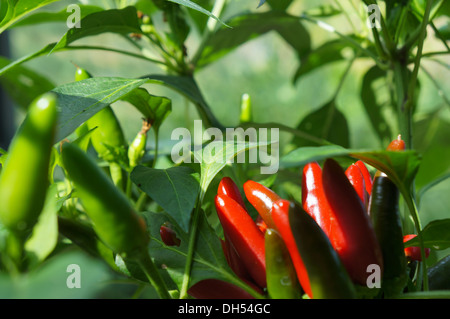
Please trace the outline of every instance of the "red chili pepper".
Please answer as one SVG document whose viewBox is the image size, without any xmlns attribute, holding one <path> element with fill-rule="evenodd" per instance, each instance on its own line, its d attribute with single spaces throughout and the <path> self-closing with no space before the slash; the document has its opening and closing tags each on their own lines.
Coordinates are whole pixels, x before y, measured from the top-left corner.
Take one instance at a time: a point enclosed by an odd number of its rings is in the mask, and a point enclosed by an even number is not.
<svg viewBox="0 0 450 319">
<path fill-rule="evenodd" d="M 372 191 L 373 180 L 367 167 L 363 161 L 359 160 L 356 163 L 355 161 L 355 165 L 359 167 L 364 179 L 365 187 L 366 191 L 370 198 Z"/>
<path fill-rule="evenodd" d="M 397 138 L 390 143 L 387 148 L 388 151 L 400 151 L 405 150 L 405 142 L 402 140 L 401 135 L 398 135 Z"/>
<path fill-rule="evenodd" d="M 247 292 L 241 288 L 234 285 L 228 282 L 216 279 L 205 279 L 195 284 L 188 289 L 188 294 L 195 298 L 200 299 L 254 299 L 254 297 Z"/>
<path fill-rule="evenodd" d="M 335 220 L 334 213 L 327 200 L 324 190 L 322 178 L 322 169 L 317 162 L 311 162 L 304 166 L 302 178 L 302 202 L 303 208 L 308 214 L 312 216 L 328 237 L 334 248 L 339 251 L 339 247 L 345 246 L 345 239 Z"/>
<path fill-rule="evenodd" d="M 312 299 L 312 292 L 308 275 L 306 268 L 302 259 L 299 253 L 296 242 L 291 229 L 289 221 L 289 212 L 290 202 L 286 200 L 281 199 L 273 203 L 272 213 L 272 217 L 277 229 L 281 236 L 289 252 L 291 259 L 296 271 L 297 277 L 303 289 L 308 296 Z"/>
<path fill-rule="evenodd" d="M 249 180 L 244 184 L 243 188 L 247 199 L 258 212 L 264 221 L 267 227 L 271 228 L 276 229 L 275 225 L 272 218 L 271 213 L 273 203 L 281 198 L 274 192 L 270 189 L 261 184 L 254 181 Z"/>
<path fill-rule="evenodd" d="M 408 259 L 418 261 L 422 261 L 420 247 L 416 246 L 411 246 L 413 247 L 407 247 L 404 249 L 405 253 L 405 255 Z M 404 244 L 405 243 L 413 238 L 417 236 L 418 235 L 412 234 L 407 234 L 409 235 L 404 235 L 403 240 Z M 425 248 L 425 255 L 427 259 L 430 253 L 430 248 Z"/>
<path fill-rule="evenodd" d="M 226 177 L 222 178 L 219 184 L 217 194 L 219 195 L 223 195 L 227 196 L 231 198 L 237 202 L 245 209 L 245 204 L 239 189 L 233 180 L 229 177 Z"/>
<path fill-rule="evenodd" d="M 264 235 L 259 229 L 251 217 L 241 205 L 230 197 L 223 195 L 217 195 L 215 199 L 215 204 L 219 219 L 226 235 L 225 239 L 230 241 L 243 262 L 251 277 L 260 287 L 266 287 L 265 264 L 265 252 Z"/>
<path fill-rule="evenodd" d="M 160 235 L 162 240 L 166 245 L 171 246 L 180 246 L 181 241 L 180 240 L 176 235 L 175 231 L 171 228 L 169 223 L 164 223 L 160 228 Z"/>
<path fill-rule="evenodd" d="M 365 181 L 361 171 L 359 167 L 355 164 L 351 164 L 347 169 L 345 173 L 350 182 L 354 188 L 365 207 L 367 207 L 368 199 L 368 195 L 366 190 Z"/>
<path fill-rule="evenodd" d="M 381 250 L 367 213 L 362 203 L 353 187 L 346 176 L 344 171 L 338 163 L 331 159 L 326 159 L 323 170 L 323 185 L 326 197 L 330 206 L 333 210 L 336 223 L 341 230 L 344 238 L 343 245 L 336 248 L 351 278 L 358 284 L 365 285 L 368 274 L 367 267 L 371 264 L 376 264 L 383 270 L 383 263 Z"/>
</svg>

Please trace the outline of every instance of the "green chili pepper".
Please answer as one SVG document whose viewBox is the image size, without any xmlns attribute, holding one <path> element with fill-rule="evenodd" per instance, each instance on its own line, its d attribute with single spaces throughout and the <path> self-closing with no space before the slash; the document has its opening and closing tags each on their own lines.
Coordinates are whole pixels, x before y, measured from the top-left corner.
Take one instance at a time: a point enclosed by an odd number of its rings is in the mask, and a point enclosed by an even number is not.
<svg viewBox="0 0 450 319">
<path fill-rule="evenodd" d="M 265 233 L 265 246 L 266 268 L 267 288 L 270 297 L 274 299 L 298 299 L 302 297 L 301 288 L 297 278 L 295 269 L 292 262 L 288 251 L 280 235 L 275 230 L 268 228 Z"/>
<path fill-rule="evenodd" d="M 91 142 L 99 157 L 109 162 L 111 176 L 115 184 L 116 185 L 121 187 L 123 184 L 122 170 L 120 166 L 117 162 L 115 151 L 125 150 L 126 142 L 119 122 L 110 106 L 106 106 L 85 122 L 89 131 L 95 128 L 91 135 Z M 81 68 L 77 67 L 75 78 L 76 81 L 87 79 L 92 77 L 89 72 Z"/>
<path fill-rule="evenodd" d="M 43 208 L 49 183 L 49 169 L 57 119 L 57 97 L 51 93 L 47 93 L 32 101 L 27 116 L 16 133 L 11 143 L 7 157 L 4 164 L 0 178 L 0 221 L 8 231 L 6 242 L 6 251 L 5 258 L 9 258 L 13 267 L 20 271 L 23 267 L 24 245 L 38 219 Z"/>
<path fill-rule="evenodd" d="M 146 248 L 149 240 L 144 221 L 135 211 L 128 199 L 110 180 L 107 175 L 103 172 L 93 159 L 75 145 L 68 143 L 64 143 L 62 151 L 62 158 L 64 167 L 75 186 L 76 191 L 86 212 L 93 222 L 95 230 L 101 239 L 114 251 L 120 254 L 133 255 Z"/>
<path fill-rule="evenodd" d="M 407 273 L 407 264 L 404 251 L 402 228 L 400 214 L 398 206 L 399 196 L 399 191 L 393 182 L 386 176 L 381 175 L 376 177 L 373 183 L 372 192 L 369 203 L 369 213 L 373 224 L 374 230 L 382 251 L 384 268 L 382 280 L 382 289 L 386 297 L 391 297 L 402 292 L 407 283 L 408 278 Z"/>
<path fill-rule="evenodd" d="M 88 154 L 84 152 L 76 145 L 66 142 L 62 147 L 62 161 L 64 167 L 75 186 L 76 193 L 80 199 L 85 210 L 92 222 L 95 231 L 100 239 L 112 250 L 123 258 L 137 262 L 145 273 L 151 283 L 162 298 L 171 298 L 166 286 L 151 258 L 147 249 L 149 238 L 143 218 L 138 215 L 124 193 L 118 189 L 104 172 Z"/>
<path fill-rule="evenodd" d="M 57 119 L 57 97 L 51 93 L 46 93 L 35 100 L 30 106 L 28 114 L 14 137 L 0 178 L 0 220 L 7 229 L 23 240 L 30 234 L 36 222 L 43 207 L 49 182 L 49 166 L 54 138 Z"/>
<path fill-rule="evenodd" d="M 337 253 L 333 248 L 329 240 L 323 231 L 313 218 L 300 207 L 292 204 L 289 210 L 289 221 L 297 246 L 299 252 L 307 270 L 313 299 L 356 298 L 355 288 L 350 278 Z"/>
</svg>

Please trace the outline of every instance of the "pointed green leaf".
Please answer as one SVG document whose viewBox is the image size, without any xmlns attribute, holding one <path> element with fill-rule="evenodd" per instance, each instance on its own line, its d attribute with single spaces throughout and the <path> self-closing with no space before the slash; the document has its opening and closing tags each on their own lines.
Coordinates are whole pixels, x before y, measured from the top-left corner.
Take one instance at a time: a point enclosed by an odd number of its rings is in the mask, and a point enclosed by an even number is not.
<svg viewBox="0 0 450 319">
<path fill-rule="evenodd" d="M 147 82 L 147 79 L 131 79 L 100 77 L 96 77 L 59 86 L 52 91 L 56 93 L 58 97 L 59 109 L 59 120 L 56 141 L 59 141 L 71 134 L 75 129 L 103 108 L 115 102 L 131 91 Z"/>
<path fill-rule="evenodd" d="M 432 221 L 423 228 L 422 233 L 423 242 L 425 247 L 441 250 L 445 249 L 450 248 L 450 219 L 440 219 Z M 420 246 L 419 237 L 415 237 L 405 243 L 405 247 Z"/>
<path fill-rule="evenodd" d="M 159 205 L 178 223 L 186 233 L 188 231 L 192 212 L 196 202 L 199 190 L 199 184 L 197 179 L 194 175 L 194 171 L 190 167 L 179 166 L 166 169 L 156 169 L 138 165 L 133 170 L 130 176 L 132 181 Z"/>
<path fill-rule="evenodd" d="M 120 10 L 116 9 L 92 13 L 84 18 L 80 21 L 81 27 L 79 28 L 71 28 L 66 33 L 59 41 L 52 51 L 55 51 L 68 46 L 70 44 L 79 39 L 104 33 L 117 33 L 126 35 L 130 33 L 141 33 L 136 8 L 131 6 Z"/>
<path fill-rule="evenodd" d="M 162 97 L 156 96 L 149 94 L 147 90 L 143 88 L 137 88 L 126 95 L 123 99 L 124 100 L 135 106 L 152 125 L 157 131 L 164 120 L 168 116 L 172 109 L 172 101 L 166 97 Z"/>
</svg>

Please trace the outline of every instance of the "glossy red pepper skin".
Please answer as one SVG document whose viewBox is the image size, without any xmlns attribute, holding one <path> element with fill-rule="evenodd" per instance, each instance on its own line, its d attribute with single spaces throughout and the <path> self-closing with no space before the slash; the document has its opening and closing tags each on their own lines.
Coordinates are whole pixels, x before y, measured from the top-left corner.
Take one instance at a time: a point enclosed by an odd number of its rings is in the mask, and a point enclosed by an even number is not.
<svg viewBox="0 0 450 319">
<path fill-rule="evenodd" d="M 163 242 L 168 246 L 180 246 L 181 242 L 179 238 L 177 236 L 175 232 L 170 226 L 170 224 L 166 224 L 161 225 L 160 230 L 160 235 Z"/>
<path fill-rule="evenodd" d="M 387 150 L 390 151 L 401 151 L 405 150 L 405 142 L 402 140 L 401 135 L 398 135 L 397 139 L 394 140 L 388 145 Z"/>
<path fill-rule="evenodd" d="M 272 214 L 273 220 L 277 227 L 277 229 L 282 238 L 291 257 L 292 262 L 295 268 L 296 273 L 300 284 L 305 293 L 312 299 L 312 292 L 308 275 L 306 268 L 298 250 L 296 242 L 290 225 L 289 218 L 289 208 L 291 204 L 290 202 L 286 200 L 281 199 L 273 203 Z"/>
<path fill-rule="evenodd" d="M 317 162 L 311 162 L 304 166 L 302 178 L 302 205 L 304 210 L 311 216 L 312 216 L 328 237 L 331 243 L 338 252 L 341 247 L 345 246 L 345 239 L 339 226 L 337 225 L 332 208 L 329 204 L 324 191 L 322 176 L 322 169 Z"/>
<path fill-rule="evenodd" d="M 246 197 L 251 204 L 258 212 L 264 221 L 268 228 L 276 229 L 276 226 L 274 222 L 271 214 L 273 203 L 281 198 L 274 192 L 270 189 L 261 184 L 251 180 L 248 180 L 243 186 Z"/>
<path fill-rule="evenodd" d="M 354 188 L 365 207 L 367 207 L 368 201 L 368 194 L 366 194 L 366 190 L 365 181 L 361 171 L 359 167 L 355 164 L 351 164 L 347 169 L 345 173 L 350 182 Z"/>
<path fill-rule="evenodd" d="M 356 163 L 355 161 L 355 165 L 359 167 L 361 174 L 363 175 L 365 186 L 366 191 L 369 197 L 370 197 L 372 191 L 373 179 L 367 167 L 363 161 L 359 160 Z"/>
<path fill-rule="evenodd" d="M 336 248 L 352 280 L 358 284 L 365 285 L 368 276 L 367 267 L 372 264 L 376 264 L 383 270 L 383 263 L 381 249 L 372 226 L 368 215 L 358 195 L 346 176 L 344 171 L 338 163 L 332 159 L 327 159 L 324 164 L 323 171 L 323 185 L 326 197 L 334 212 L 334 216 L 338 225 L 342 232 L 344 239 L 343 245 Z"/>
<path fill-rule="evenodd" d="M 230 197 L 223 195 L 216 195 L 215 200 L 216 210 L 220 221 L 225 234 L 225 240 L 229 240 L 242 260 L 251 277 L 259 287 L 266 287 L 265 262 L 265 252 L 264 235 L 259 229 L 251 217 L 241 205 Z"/>
<path fill-rule="evenodd" d="M 238 203 L 245 209 L 245 204 L 239 189 L 233 180 L 229 177 L 226 177 L 222 178 L 219 184 L 217 194 L 220 195 L 224 195 L 229 197 L 236 201 Z"/>
</svg>

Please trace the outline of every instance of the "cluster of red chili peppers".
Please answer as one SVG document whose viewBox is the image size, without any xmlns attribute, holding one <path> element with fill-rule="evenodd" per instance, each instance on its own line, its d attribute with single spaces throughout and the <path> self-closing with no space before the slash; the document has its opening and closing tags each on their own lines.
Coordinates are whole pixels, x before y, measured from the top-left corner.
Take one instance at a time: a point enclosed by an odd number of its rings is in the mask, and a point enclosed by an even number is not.
<svg viewBox="0 0 450 319">
<path fill-rule="evenodd" d="M 304 166 L 302 178 L 302 207 L 296 209 L 306 212 L 322 230 L 342 264 L 350 282 L 359 285 L 366 285 L 368 275 L 367 266 L 375 263 L 383 272 L 383 255 L 368 213 L 368 208 L 373 182 L 371 175 L 364 162 L 358 161 L 351 165 L 344 171 L 338 162 L 332 159 L 327 159 L 322 167 L 315 161 Z M 265 234 L 270 230 L 278 234 L 284 244 L 284 248 L 288 253 L 288 259 L 284 262 L 293 265 L 294 275 L 302 290 L 310 298 L 316 298 L 313 286 L 317 284 L 315 277 L 307 266 L 309 256 L 302 255 L 290 217 L 294 206 L 290 201 L 283 199 L 270 189 L 257 182 L 249 180 L 243 186 L 246 198 L 259 214 L 255 220 L 249 215 L 238 187 L 230 177 L 224 177 L 220 182 L 215 200 L 215 207 L 224 232 L 222 246 L 227 262 L 236 275 L 257 291 L 263 293 L 268 286 L 267 271 L 278 271 L 266 269 L 266 254 L 267 244 Z M 190 288 L 189 293 L 195 298 L 251 298 L 250 294 L 239 287 L 226 282 L 214 279 L 201 281 Z M 417 246 L 404 249 L 405 258 L 420 260 L 420 250 Z M 388 150 L 404 150 L 404 142 L 399 138 L 389 145 Z M 322 238 L 312 234 L 305 234 L 311 238 Z M 167 230 L 161 229 L 162 236 L 167 236 Z M 405 242 L 415 235 L 405 235 Z M 319 246 L 314 254 L 321 254 Z M 332 271 L 326 268 L 317 271 Z M 331 286 L 325 289 L 336 289 Z"/>
</svg>

